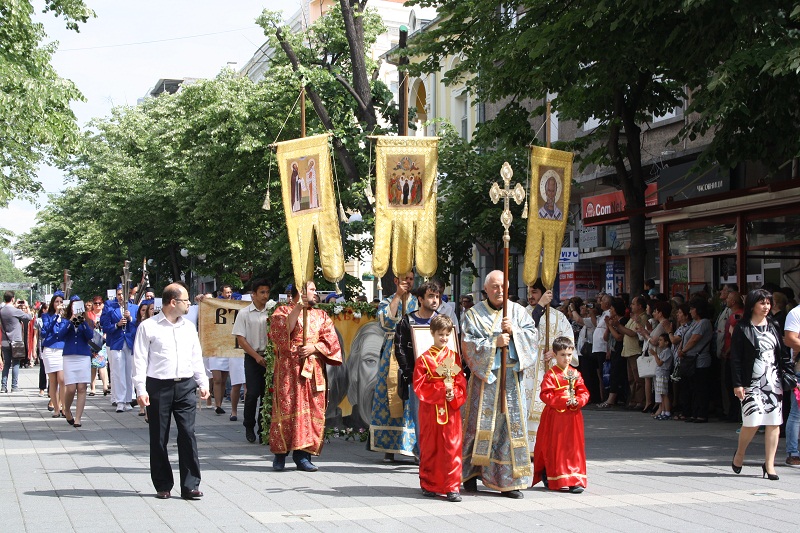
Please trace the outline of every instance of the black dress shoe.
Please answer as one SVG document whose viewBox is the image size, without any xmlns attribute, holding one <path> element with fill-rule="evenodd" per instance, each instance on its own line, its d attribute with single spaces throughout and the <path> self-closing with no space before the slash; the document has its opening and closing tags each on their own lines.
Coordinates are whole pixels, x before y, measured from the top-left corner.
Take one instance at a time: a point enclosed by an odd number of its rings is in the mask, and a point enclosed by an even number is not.
<svg viewBox="0 0 800 533">
<path fill-rule="evenodd" d="M 478 492 L 477 483 L 477 478 L 472 478 L 468 480 L 463 482 L 464 490 L 466 492 L 475 493 L 473 492 Z"/>
<path fill-rule="evenodd" d="M 435 497 L 436 495 L 436 493 L 428 490 L 422 489 L 422 495 L 426 497 Z"/>
<path fill-rule="evenodd" d="M 181 498 L 185 500 L 195 500 L 199 499 L 203 497 L 203 493 L 196 489 L 194 490 L 186 490 L 181 492 Z"/>
<path fill-rule="evenodd" d="M 256 435 L 253 428 L 246 428 L 246 438 L 248 442 L 253 443 L 254 443 L 256 439 Z"/>
<path fill-rule="evenodd" d="M 171 496 L 171 491 L 158 491 L 155 498 L 164 500 L 165 499 L 169 499 Z"/>
<path fill-rule="evenodd" d="M 458 492 L 448 492 L 446 496 L 447 501 L 452 502 L 461 502 L 462 498 Z"/>
<path fill-rule="evenodd" d="M 502 495 L 509 498 L 516 499 L 520 499 L 524 498 L 524 497 L 523 493 L 519 490 L 509 490 L 511 491 L 507 491 L 501 492 Z"/>
</svg>

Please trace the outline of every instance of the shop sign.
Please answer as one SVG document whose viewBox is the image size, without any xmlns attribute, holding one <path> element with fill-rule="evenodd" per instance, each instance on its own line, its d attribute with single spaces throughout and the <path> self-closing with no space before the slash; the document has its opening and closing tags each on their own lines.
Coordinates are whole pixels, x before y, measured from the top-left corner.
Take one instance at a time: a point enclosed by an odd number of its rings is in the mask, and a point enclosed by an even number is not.
<svg viewBox="0 0 800 533">
<path fill-rule="evenodd" d="M 663 205 L 670 197 L 675 201 L 701 197 L 730 191 L 730 174 L 726 171 L 722 172 L 717 164 L 704 172 L 689 172 L 695 162 L 689 162 L 665 168 L 661 172 L 658 182 L 658 202 Z"/>
<path fill-rule="evenodd" d="M 580 255 L 578 247 L 565 247 L 561 249 L 560 259 L 559 257 L 559 263 L 577 263 L 580 259 Z"/>
<path fill-rule="evenodd" d="M 587 218 L 601 216 L 616 213 L 623 213 L 626 207 L 623 191 L 615 191 L 615 192 L 592 196 L 585 198 L 581 200 L 583 222 L 585 226 L 592 226 L 612 223 L 626 220 L 625 215 L 598 223 L 586 224 L 585 219 Z M 645 205 L 648 206 L 656 205 L 659 196 L 658 191 L 658 187 L 654 182 L 645 188 Z"/>
</svg>

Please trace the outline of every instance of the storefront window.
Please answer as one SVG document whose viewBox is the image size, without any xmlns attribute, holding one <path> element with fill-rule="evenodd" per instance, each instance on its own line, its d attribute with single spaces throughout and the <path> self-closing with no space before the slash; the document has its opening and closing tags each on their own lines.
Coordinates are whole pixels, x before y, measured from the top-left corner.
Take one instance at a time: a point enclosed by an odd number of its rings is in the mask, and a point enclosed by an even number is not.
<svg viewBox="0 0 800 533">
<path fill-rule="evenodd" d="M 731 251 L 736 249 L 736 224 L 720 224 L 704 227 L 680 230 L 669 233 L 669 252 L 671 256 L 681 256 L 703 254 L 725 251 Z"/>
<path fill-rule="evenodd" d="M 800 214 L 791 214 L 789 215 L 765 219 L 755 220 L 747 224 L 747 231 L 748 247 L 751 248 L 779 244 L 783 245 L 788 242 L 796 241 L 800 241 Z"/>
</svg>

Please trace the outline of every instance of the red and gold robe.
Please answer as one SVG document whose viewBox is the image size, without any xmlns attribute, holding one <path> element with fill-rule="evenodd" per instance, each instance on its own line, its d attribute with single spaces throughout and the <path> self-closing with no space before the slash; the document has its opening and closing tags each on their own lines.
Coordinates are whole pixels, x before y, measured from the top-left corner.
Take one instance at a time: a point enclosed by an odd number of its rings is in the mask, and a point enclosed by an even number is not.
<svg viewBox="0 0 800 533">
<path fill-rule="evenodd" d="M 294 305 L 285 305 L 277 308 L 271 317 L 269 337 L 274 344 L 276 354 L 273 380 L 274 396 L 269 441 L 271 451 L 276 454 L 283 454 L 295 450 L 306 451 L 314 455 L 319 455 L 323 444 L 326 404 L 326 381 L 323 364 L 342 365 L 342 353 L 332 321 L 325 311 L 314 308 L 308 310 L 307 343 L 313 344 L 320 353 L 310 357 L 304 361 L 300 359 L 298 349 L 303 343 L 303 318 L 301 313 L 291 334 L 287 330 L 287 319 Z"/>
<path fill-rule="evenodd" d="M 461 364 L 458 354 L 446 347 L 439 349 L 432 347 L 418 358 L 415 365 L 413 380 L 413 388 L 419 400 L 419 444 L 420 462 L 419 469 L 420 485 L 422 489 L 437 493 L 459 492 L 462 474 L 462 426 L 460 409 L 466 398 L 466 381 L 462 371 L 454 377 L 453 391 L 454 399 L 446 402 L 444 378 L 435 371 L 440 363 L 451 354 L 455 356 L 455 362 L 460 368 Z"/>
<path fill-rule="evenodd" d="M 540 396 L 545 405 L 541 418 L 534 451 L 533 486 L 546 477 L 548 488 L 554 490 L 574 486 L 587 487 L 587 482 L 583 417 L 580 409 L 588 403 L 589 393 L 579 372 L 574 368 L 577 379 L 574 385 L 577 406 L 567 406 L 568 392 L 568 382 L 559 366 L 555 366 L 545 374 L 542 381 Z"/>
</svg>

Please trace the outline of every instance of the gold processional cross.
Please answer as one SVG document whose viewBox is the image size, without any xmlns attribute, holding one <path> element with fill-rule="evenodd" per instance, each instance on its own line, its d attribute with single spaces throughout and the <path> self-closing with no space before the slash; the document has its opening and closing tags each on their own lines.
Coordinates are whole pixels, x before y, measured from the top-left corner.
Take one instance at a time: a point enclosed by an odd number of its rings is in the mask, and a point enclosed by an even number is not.
<svg viewBox="0 0 800 533">
<path fill-rule="evenodd" d="M 509 199 L 514 199 L 517 204 L 521 204 L 526 195 L 524 188 L 518 182 L 512 191 L 510 187 L 510 180 L 514 173 L 508 162 L 504 162 L 500 172 L 505 184 L 503 190 L 495 181 L 490 190 L 490 198 L 495 205 L 502 198 L 504 202 L 504 209 L 501 215 L 501 223 L 504 228 L 503 240 L 504 244 L 503 281 L 503 295 L 502 316 L 504 320 L 507 315 L 508 283 L 508 272 L 510 240 L 509 228 L 513 219 L 509 206 Z M 501 364 L 499 384 L 501 397 L 501 413 L 506 413 L 506 361 L 509 347 L 505 346 L 501 348 Z"/>
</svg>

